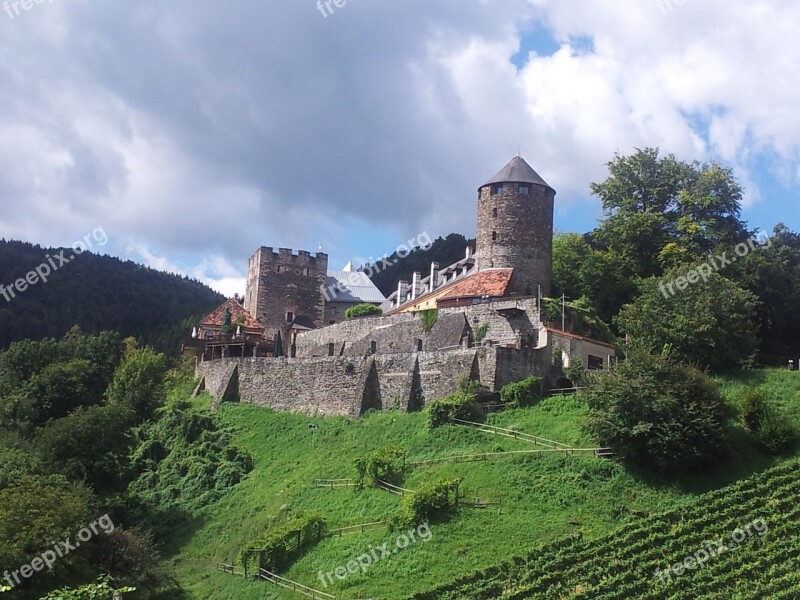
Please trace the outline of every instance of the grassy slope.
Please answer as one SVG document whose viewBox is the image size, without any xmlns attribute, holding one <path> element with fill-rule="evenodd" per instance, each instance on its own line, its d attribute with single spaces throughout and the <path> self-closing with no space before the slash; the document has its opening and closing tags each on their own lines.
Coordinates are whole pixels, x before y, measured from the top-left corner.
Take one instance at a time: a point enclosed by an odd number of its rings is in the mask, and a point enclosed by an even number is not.
<svg viewBox="0 0 800 600">
<path fill-rule="evenodd" d="M 637 515 L 668 510 L 688 503 L 695 495 L 739 479 L 774 463 L 753 450 L 749 440 L 740 438 L 733 462 L 711 475 L 699 476 L 676 484 L 625 471 L 619 464 L 587 457 L 513 457 L 491 462 L 442 465 L 408 471 L 404 486 L 412 489 L 439 478 L 463 477 L 466 496 L 502 500 L 500 508 L 464 509 L 454 521 L 432 524 L 433 540 L 417 544 L 373 565 L 365 575 L 352 575 L 329 590 L 339 598 L 398 598 L 527 552 L 534 548 L 580 530 L 589 539 L 605 535 Z M 311 419 L 248 406 L 226 405 L 219 410 L 222 421 L 239 430 L 238 442 L 254 456 L 256 466 L 249 478 L 178 535 L 189 540 L 173 558 L 180 580 L 194 598 L 213 599 L 287 598 L 297 597 L 261 583 L 244 581 L 215 571 L 217 562 L 236 562 L 240 550 L 261 535 L 273 520 L 300 510 L 325 514 L 332 528 L 386 518 L 400 505 L 400 498 L 375 490 L 327 490 L 311 488 L 312 479 L 351 477 L 354 458 L 391 443 L 408 449 L 410 461 L 444 455 L 530 448 L 521 442 L 452 426 L 428 432 L 423 414 L 375 413 L 355 422 L 340 418 Z M 551 398 L 534 408 L 493 415 L 489 421 L 578 446 L 594 445 L 579 429 L 586 409 L 578 399 Z M 318 571 L 330 571 L 389 539 L 393 543 L 396 534 L 380 531 L 326 540 L 293 565 L 285 576 L 321 590 Z M 774 392 L 797 415 L 800 378 L 787 372 L 771 371 L 729 376 L 722 380 L 725 393 L 733 399 L 742 385 L 759 384 Z M 321 429 L 312 435 L 308 424 L 318 423 Z"/>
</svg>

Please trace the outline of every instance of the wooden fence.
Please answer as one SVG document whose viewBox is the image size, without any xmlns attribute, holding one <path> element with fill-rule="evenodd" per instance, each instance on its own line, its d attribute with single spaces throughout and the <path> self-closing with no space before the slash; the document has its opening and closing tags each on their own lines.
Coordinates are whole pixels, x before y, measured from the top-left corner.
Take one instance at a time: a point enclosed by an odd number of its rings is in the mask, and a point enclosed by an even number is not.
<svg viewBox="0 0 800 600">
<path fill-rule="evenodd" d="M 314 479 L 314 487 L 331 488 L 329 489 L 344 487 L 355 487 L 356 483 L 351 479 Z"/>
<path fill-rule="evenodd" d="M 551 448 L 555 450 L 560 449 L 569 449 L 568 445 L 541 437 L 528 434 L 519 431 L 501 428 L 495 426 L 457 419 L 452 420 L 457 426 L 474 427 L 480 431 L 512 438 Z"/>
<path fill-rule="evenodd" d="M 330 530 L 327 535 L 333 537 L 338 537 L 345 535 L 355 534 L 378 529 L 385 527 L 386 523 L 385 521 L 380 521 L 376 522 L 368 523 Z"/>
<path fill-rule="evenodd" d="M 569 388 L 560 388 L 550 389 L 548 392 L 550 396 L 557 396 L 576 395 L 578 392 L 587 389 L 584 387 L 573 387 Z"/>
<path fill-rule="evenodd" d="M 409 494 L 414 494 L 414 491 L 402 488 L 381 480 L 377 480 L 377 486 L 381 489 L 402 496 Z"/>
<path fill-rule="evenodd" d="M 336 600 L 335 596 L 303 585 L 279 576 L 262 568 L 258 573 L 259 578 L 279 586 L 293 591 L 315 600 Z"/>
<path fill-rule="evenodd" d="M 596 457 L 608 457 L 613 456 L 613 451 L 608 448 L 567 448 L 512 451 L 474 454 L 470 455 L 460 455 L 419 461 L 409 462 L 409 466 L 427 466 L 438 464 L 451 462 L 455 463 L 468 462 L 476 462 L 490 460 L 503 457 L 510 457 L 520 455 L 533 455 L 562 454 L 569 456 L 576 454 L 592 454 Z"/>
<path fill-rule="evenodd" d="M 241 567 L 236 567 L 236 566 L 223 563 L 219 563 L 217 566 L 217 569 L 226 573 L 237 576 L 245 577 L 246 575 L 244 569 Z"/>
</svg>

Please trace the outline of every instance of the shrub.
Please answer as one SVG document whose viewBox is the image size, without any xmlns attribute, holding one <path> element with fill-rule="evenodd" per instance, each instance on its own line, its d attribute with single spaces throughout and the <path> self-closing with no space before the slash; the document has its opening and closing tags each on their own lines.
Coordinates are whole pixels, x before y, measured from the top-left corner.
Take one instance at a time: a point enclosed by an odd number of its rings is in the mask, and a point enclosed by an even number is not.
<svg viewBox="0 0 800 600">
<path fill-rule="evenodd" d="M 740 400 L 742 419 L 746 428 L 752 432 L 757 432 L 767 411 L 767 399 L 762 391 L 752 387 L 746 389 L 742 394 Z"/>
<path fill-rule="evenodd" d="M 379 307 L 372 304 L 362 303 L 348 308 L 345 312 L 345 319 L 352 319 L 369 316 L 374 316 L 381 315 L 382 311 Z"/>
<path fill-rule="evenodd" d="M 490 323 L 487 322 L 482 324 L 477 328 L 475 338 L 476 342 L 480 344 L 486 337 L 490 328 Z"/>
<path fill-rule="evenodd" d="M 765 451 L 771 454 L 778 454 L 785 450 L 794 442 L 796 433 L 795 428 L 785 415 L 770 402 L 762 390 L 750 387 L 744 390 L 740 398 L 742 420 L 746 429 L 755 434 L 759 443 Z"/>
<path fill-rule="evenodd" d="M 429 333 L 435 325 L 438 319 L 438 309 L 432 309 L 428 310 L 423 310 L 418 313 L 422 324 L 422 328 L 425 333 Z"/>
<path fill-rule="evenodd" d="M 241 563 L 246 570 L 257 560 L 259 567 L 275 573 L 292 563 L 307 549 L 318 543 L 325 535 L 327 531 L 326 519 L 317 515 L 308 515 L 294 518 L 287 523 L 271 531 L 251 549 L 244 549 L 241 554 Z"/>
<path fill-rule="evenodd" d="M 543 396 L 543 391 L 542 380 L 534 376 L 531 376 L 523 380 L 505 385 L 500 391 L 500 397 L 502 402 L 508 404 L 513 407 L 525 407 L 532 406 L 539 402 Z"/>
<path fill-rule="evenodd" d="M 435 428 L 450 423 L 453 419 L 470 420 L 474 420 L 480 416 L 475 403 L 474 396 L 463 392 L 457 392 L 450 395 L 430 403 L 427 408 L 428 414 L 428 427 Z"/>
<path fill-rule="evenodd" d="M 564 372 L 566 376 L 572 383 L 576 387 L 584 386 L 586 382 L 586 372 L 582 360 L 578 357 L 570 359 L 570 364 Z"/>
<path fill-rule="evenodd" d="M 600 444 L 611 448 L 622 457 L 664 471 L 678 472 L 698 469 L 719 462 L 727 448 L 727 434 L 726 425 L 728 414 L 717 386 L 706 374 L 695 368 L 677 363 L 664 354 L 654 355 L 640 348 L 631 348 L 628 359 L 614 369 L 593 374 L 589 381 L 589 387 L 585 395 L 590 411 L 586 429 L 599 440 Z"/>
<path fill-rule="evenodd" d="M 783 414 L 768 405 L 761 418 L 758 429 L 758 438 L 761 445 L 769 454 L 779 454 L 792 445 L 795 439 L 795 429 Z"/>
<path fill-rule="evenodd" d="M 394 446 L 389 446 L 378 450 L 365 457 L 356 458 L 355 465 L 357 476 L 357 485 L 362 488 L 365 479 L 368 475 L 374 485 L 380 480 L 391 482 L 399 477 L 402 472 L 402 466 L 398 461 L 405 455 L 405 451 L 401 448 Z"/>
<path fill-rule="evenodd" d="M 458 492 L 462 479 L 453 479 L 425 485 L 412 495 L 405 498 L 399 520 L 394 523 L 400 526 L 416 525 L 448 511 L 458 505 Z"/>
</svg>

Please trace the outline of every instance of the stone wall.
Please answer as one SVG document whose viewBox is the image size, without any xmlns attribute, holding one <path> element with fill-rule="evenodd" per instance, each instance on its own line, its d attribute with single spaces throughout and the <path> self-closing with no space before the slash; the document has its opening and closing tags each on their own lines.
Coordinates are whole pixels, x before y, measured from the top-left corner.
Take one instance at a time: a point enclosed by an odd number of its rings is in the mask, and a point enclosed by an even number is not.
<svg viewBox="0 0 800 600">
<path fill-rule="evenodd" d="M 470 333 L 463 311 L 440 315 L 430 332 L 425 332 L 419 316 L 415 314 L 403 314 L 381 317 L 368 317 L 344 321 L 324 328 L 298 334 L 296 344 L 296 357 L 328 356 L 331 343 L 333 346 L 333 356 L 342 356 L 355 357 L 376 354 L 380 355 L 423 351 L 428 352 L 467 345 Z"/>
<path fill-rule="evenodd" d="M 279 358 L 231 358 L 202 363 L 197 369 L 203 380 L 200 387 L 209 391 L 218 403 L 223 400 L 236 401 L 268 407 L 275 410 L 301 413 L 309 415 L 336 415 L 356 417 L 370 409 L 385 410 L 395 407 L 404 410 L 420 410 L 429 402 L 456 391 L 463 378 L 479 380 L 492 387 L 495 379 L 497 348 L 478 348 L 436 352 L 400 353 L 367 357 Z"/>
<path fill-rule="evenodd" d="M 502 345 L 514 344 L 520 347 L 530 345 L 535 347 L 542 326 L 537 308 L 537 302 L 535 298 L 523 298 L 511 300 L 504 300 L 465 307 L 439 309 L 440 315 L 445 317 L 452 314 L 463 314 L 474 336 L 480 327 L 484 324 L 488 324 L 489 328 L 483 342 Z"/>
</svg>

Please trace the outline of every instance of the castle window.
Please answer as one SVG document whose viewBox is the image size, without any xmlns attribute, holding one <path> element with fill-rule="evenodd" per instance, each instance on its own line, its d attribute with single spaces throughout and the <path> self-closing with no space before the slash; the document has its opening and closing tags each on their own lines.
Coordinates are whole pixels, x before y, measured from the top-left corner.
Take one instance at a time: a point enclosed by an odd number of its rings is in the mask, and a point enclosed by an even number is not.
<svg viewBox="0 0 800 600">
<path fill-rule="evenodd" d="M 504 192 L 504 186 L 501 184 L 500 184 L 493 186 L 492 191 L 493 195 L 502 195 Z"/>
<path fill-rule="evenodd" d="M 529 187 L 527 186 L 520 186 L 519 189 L 519 194 L 522 195 L 528 195 L 529 193 Z"/>
<path fill-rule="evenodd" d="M 308 276 L 309 274 L 309 268 L 306 267 L 304 270 L 304 276 Z"/>
<path fill-rule="evenodd" d="M 277 265 L 279 266 L 276 266 L 276 273 L 281 273 L 281 266 Z"/>
<path fill-rule="evenodd" d="M 417 352 L 422 352 L 423 350 L 423 340 L 418 338 L 416 342 Z"/>
<path fill-rule="evenodd" d="M 289 323 L 293 322 L 294 320 L 294 313 L 290 311 L 289 310 L 286 314 L 286 322 Z"/>
<path fill-rule="evenodd" d="M 498 212 L 497 208 L 493 208 L 492 213 L 493 218 L 497 218 L 498 214 Z"/>
<path fill-rule="evenodd" d="M 328 351 L 327 353 L 329 357 L 333 357 L 334 356 L 335 348 L 335 344 L 333 343 L 329 343 L 328 346 Z"/>
<path fill-rule="evenodd" d="M 370 344 L 370 354 L 375 354 L 377 351 L 377 344 L 375 341 L 371 341 Z"/>
<path fill-rule="evenodd" d="M 497 241 L 497 233 L 498 232 L 494 231 L 492 233 L 492 242 Z"/>
<path fill-rule="evenodd" d="M 338 312 L 336 307 L 330 307 L 329 312 L 330 315 L 333 316 L 337 314 L 337 312 Z"/>
<path fill-rule="evenodd" d="M 588 355 L 588 364 L 587 366 L 588 370 L 604 370 L 604 358 L 591 355 Z"/>
</svg>

